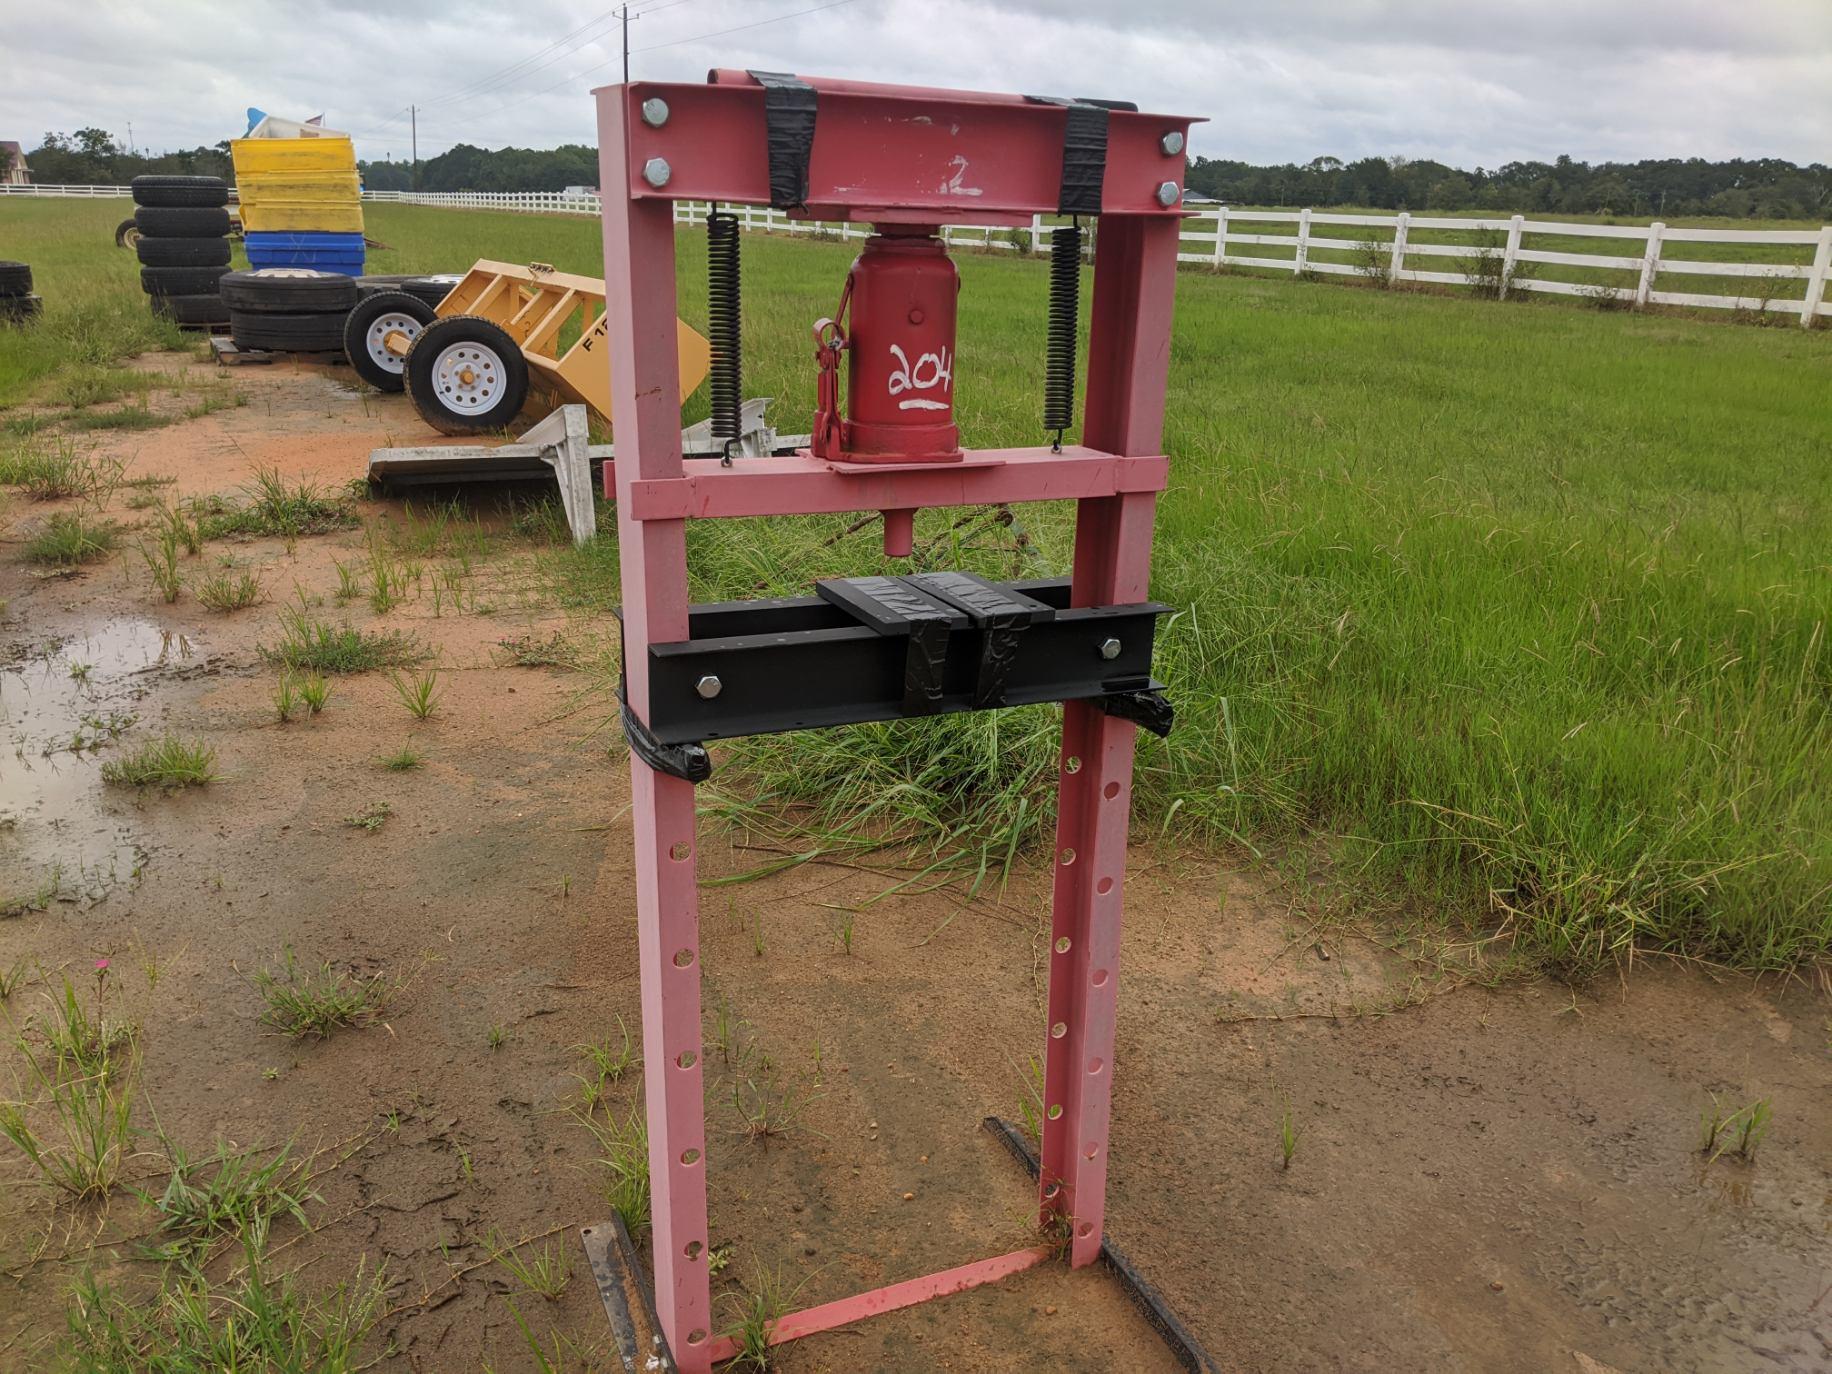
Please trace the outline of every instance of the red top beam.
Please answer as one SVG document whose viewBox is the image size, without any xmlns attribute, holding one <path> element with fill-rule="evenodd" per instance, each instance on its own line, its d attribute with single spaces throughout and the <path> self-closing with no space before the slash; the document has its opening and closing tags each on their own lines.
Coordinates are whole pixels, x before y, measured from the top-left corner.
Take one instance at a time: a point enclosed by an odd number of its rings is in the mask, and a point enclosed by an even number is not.
<svg viewBox="0 0 1832 1374">
<path fill-rule="evenodd" d="M 819 95 L 806 210 L 810 218 L 1028 223 L 1031 215 L 1058 211 L 1067 113 L 1061 106 L 1034 103 L 1020 96 L 803 78 Z M 764 89 L 743 73 L 718 71 L 709 85 L 637 83 L 621 88 L 628 140 L 628 192 L 634 198 L 769 204 L 770 196 Z M 1101 213 L 1167 217 L 1179 214 L 1178 200 L 1164 206 L 1158 192 L 1166 181 L 1183 188 L 1190 117 L 1114 111 L 1109 115 L 1107 165 Z M 658 158 L 668 169 L 659 186 L 649 173 Z M 597 91 L 601 101 L 618 99 L 620 87 Z"/>
</svg>

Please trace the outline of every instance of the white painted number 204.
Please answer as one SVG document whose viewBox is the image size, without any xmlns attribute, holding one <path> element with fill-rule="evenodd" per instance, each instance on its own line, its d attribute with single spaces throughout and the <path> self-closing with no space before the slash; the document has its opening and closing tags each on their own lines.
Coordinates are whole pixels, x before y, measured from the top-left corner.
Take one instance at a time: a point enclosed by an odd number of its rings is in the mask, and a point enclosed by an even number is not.
<svg viewBox="0 0 1832 1374">
<path fill-rule="evenodd" d="M 945 347 L 938 352 L 921 353 L 913 366 L 904 350 L 897 344 L 888 346 L 898 365 L 889 376 L 888 393 L 894 398 L 907 391 L 934 391 L 938 389 L 945 395 L 951 391 L 952 361 L 949 350 Z M 897 402 L 900 410 L 945 410 L 949 408 L 949 401 L 912 395 Z"/>
</svg>

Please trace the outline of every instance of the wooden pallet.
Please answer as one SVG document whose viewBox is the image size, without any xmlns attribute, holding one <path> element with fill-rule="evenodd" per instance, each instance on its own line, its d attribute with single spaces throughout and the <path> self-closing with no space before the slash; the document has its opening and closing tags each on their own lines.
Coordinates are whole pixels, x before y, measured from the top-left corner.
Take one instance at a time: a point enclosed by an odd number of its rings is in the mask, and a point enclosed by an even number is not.
<svg viewBox="0 0 1832 1374">
<path fill-rule="evenodd" d="M 342 350 L 301 351 L 297 350 L 265 350 L 238 347 L 229 335 L 213 334 L 208 341 L 213 355 L 219 364 L 229 366 L 270 364 L 277 361 L 294 361 L 316 363 L 347 364 L 347 358 Z"/>
</svg>

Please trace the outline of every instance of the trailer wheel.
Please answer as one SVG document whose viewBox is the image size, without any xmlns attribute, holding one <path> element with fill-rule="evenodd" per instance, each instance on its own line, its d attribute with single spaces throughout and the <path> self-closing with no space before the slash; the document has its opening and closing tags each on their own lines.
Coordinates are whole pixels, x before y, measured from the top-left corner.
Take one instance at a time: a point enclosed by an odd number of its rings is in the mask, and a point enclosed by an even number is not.
<svg viewBox="0 0 1832 1374">
<path fill-rule="evenodd" d="M 404 389 L 405 355 L 420 331 L 437 317 L 433 309 L 417 298 L 401 291 L 378 291 L 367 296 L 345 317 L 343 340 L 349 363 L 361 379 L 381 391 L 398 392 Z"/>
<path fill-rule="evenodd" d="M 115 231 L 115 242 L 118 247 L 127 248 L 135 247 L 141 237 L 141 232 L 136 218 L 130 218 L 119 223 Z"/>
<path fill-rule="evenodd" d="M 430 425 L 444 434 L 466 435 L 502 429 L 518 415 L 528 396 L 529 382 L 527 362 L 514 338 L 494 323 L 476 316 L 451 316 L 434 321 L 419 332 L 408 352 L 405 370 L 406 388 L 417 413 Z"/>
</svg>

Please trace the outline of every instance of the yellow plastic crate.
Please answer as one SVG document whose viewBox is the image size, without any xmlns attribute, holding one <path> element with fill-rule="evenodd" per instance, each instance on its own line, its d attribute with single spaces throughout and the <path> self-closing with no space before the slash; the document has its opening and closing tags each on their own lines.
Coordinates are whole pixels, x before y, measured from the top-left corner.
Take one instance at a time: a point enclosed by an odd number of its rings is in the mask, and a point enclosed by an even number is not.
<svg viewBox="0 0 1832 1374">
<path fill-rule="evenodd" d="M 283 231 L 314 231 L 338 233 L 361 233 L 365 227 L 360 203 L 353 200 L 343 204 L 320 201 L 307 201 L 278 198 L 252 203 L 242 201 L 240 215 L 244 230 L 256 232 Z"/>
<path fill-rule="evenodd" d="M 257 204 L 277 200 L 335 204 L 356 202 L 361 196 L 358 177 L 354 172 L 295 175 L 258 174 L 238 178 L 238 198 L 242 204 Z"/>
<path fill-rule="evenodd" d="M 240 139 L 231 143 L 232 159 L 238 180 L 251 175 L 275 174 L 296 175 L 322 172 L 355 174 L 356 166 L 352 141 L 344 137 L 286 139 Z"/>
</svg>

